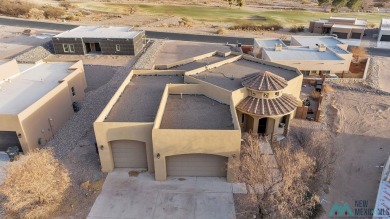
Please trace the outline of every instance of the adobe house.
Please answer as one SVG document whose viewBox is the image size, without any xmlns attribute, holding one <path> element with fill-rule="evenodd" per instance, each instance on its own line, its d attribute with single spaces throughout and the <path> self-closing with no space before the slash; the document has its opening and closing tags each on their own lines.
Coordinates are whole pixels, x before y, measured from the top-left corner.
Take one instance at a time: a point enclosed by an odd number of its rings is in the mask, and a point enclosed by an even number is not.
<svg viewBox="0 0 390 219">
<path fill-rule="evenodd" d="M 349 72 L 350 65 L 352 60 L 353 54 L 347 50 L 348 45 L 342 42 L 338 39 L 330 36 L 292 36 L 290 46 L 285 45 L 280 39 L 255 39 L 254 44 L 254 56 L 258 57 L 262 59 L 276 63 L 293 67 L 299 69 L 304 76 L 316 76 L 325 74 L 329 77 L 335 73 L 345 73 Z"/>
<path fill-rule="evenodd" d="M 328 19 L 322 19 L 310 21 L 309 30 L 311 33 L 326 34 L 335 34 L 338 38 L 347 39 L 362 39 L 367 21 L 365 20 L 355 18 L 345 17 L 331 17 Z"/>
<path fill-rule="evenodd" d="M 42 62 L 34 65 L 26 64 L 19 64 L 14 60 L 0 64 L 0 151 L 6 151 L 9 146 L 18 146 L 21 151 L 26 152 L 45 145 L 61 127 L 78 109 L 78 103 L 84 99 L 85 95 L 86 81 L 82 62 Z"/>
<path fill-rule="evenodd" d="M 299 99 L 303 76 L 297 69 L 257 59 L 250 56 L 231 52 L 222 53 L 217 51 L 207 56 L 201 56 L 171 64 L 154 67 L 162 70 L 132 70 L 95 122 L 94 129 L 103 173 L 118 168 L 140 168 L 155 174 L 155 180 L 165 180 L 169 177 L 204 176 L 213 177 L 226 177 L 230 182 L 233 178 L 226 165 L 240 155 L 242 133 L 249 131 L 255 132 L 268 137 L 271 142 L 287 134 L 289 122 L 294 116 L 295 108 L 302 103 Z"/>
<path fill-rule="evenodd" d="M 378 42 L 378 46 L 381 47 L 390 48 L 390 18 L 383 18 L 381 21 L 380 28 L 379 26 Z"/>
<path fill-rule="evenodd" d="M 133 30 L 133 27 L 112 27 L 90 26 L 80 26 L 52 37 L 52 41 L 54 48 L 56 54 L 71 54 L 82 55 L 91 54 L 114 55 L 137 55 L 145 45 L 145 32 L 140 30 Z"/>
</svg>

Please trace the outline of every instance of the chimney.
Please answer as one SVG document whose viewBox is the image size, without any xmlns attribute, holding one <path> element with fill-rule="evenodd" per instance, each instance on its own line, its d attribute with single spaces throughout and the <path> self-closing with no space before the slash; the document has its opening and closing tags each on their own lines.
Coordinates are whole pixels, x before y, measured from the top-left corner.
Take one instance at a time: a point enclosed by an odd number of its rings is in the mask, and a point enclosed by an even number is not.
<svg viewBox="0 0 390 219">
<path fill-rule="evenodd" d="M 282 45 L 280 44 L 275 44 L 275 51 L 282 51 Z"/>
<path fill-rule="evenodd" d="M 325 52 L 327 48 L 326 45 L 322 44 L 320 46 L 319 44 L 318 51 L 321 52 Z"/>
</svg>

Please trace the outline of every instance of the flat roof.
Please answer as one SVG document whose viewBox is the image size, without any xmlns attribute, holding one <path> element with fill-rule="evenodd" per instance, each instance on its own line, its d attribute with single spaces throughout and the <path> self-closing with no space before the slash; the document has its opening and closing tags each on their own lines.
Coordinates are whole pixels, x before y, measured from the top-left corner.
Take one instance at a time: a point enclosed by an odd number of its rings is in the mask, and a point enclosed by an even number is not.
<svg viewBox="0 0 390 219">
<path fill-rule="evenodd" d="M 280 44 L 283 46 L 281 47 L 286 47 L 286 46 L 283 42 L 282 40 L 278 39 L 263 39 L 255 38 L 255 42 L 256 42 L 262 47 L 275 47 L 275 45 Z"/>
<path fill-rule="evenodd" d="M 383 18 L 381 22 L 380 30 L 382 31 L 383 30 L 390 30 L 390 18 Z"/>
<path fill-rule="evenodd" d="M 344 28 L 359 29 L 365 29 L 365 27 L 363 26 L 352 25 L 342 24 L 335 24 L 331 27 L 334 28 L 332 27 L 339 28 Z"/>
<path fill-rule="evenodd" d="M 260 72 L 269 71 L 286 79 L 286 80 L 290 80 L 298 76 L 298 73 L 295 71 L 281 68 L 265 64 L 249 61 L 242 58 L 237 61 L 223 65 L 213 69 L 207 70 L 195 75 L 190 76 L 210 83 L 231 91 L 239 89 L 243 87 L 241 83 L 241 78 L 247 75 Z"/>
<path fill-rule="evenodd" d="M 344 60 L 344 59 L 338 56 L 333 52 L 332 52 L 327 49 L 326 51 L 322 52 L 318 51 L 318 49 L 306 48 L 299 48 L 289 47 L 285 49 L 283 49 L 280 51 L 276 51 L 273 49 L 266 49 L 264 50 L 268 56 L 271 60 L 303 60 L 320 60 L 318 61 L 325 60 Z"/>
<path fill-rule="evenodd" d="M 234 130 L 230 108 L 228 105 L 220 103 L 204 95 L 181 95 L 169 95 L 168 98 L 160 127 L 162 129 L 196 129 L 219 130 Z"/>
<path fill-rule="evenodd" d="M 302 36 L 293 36 L 293 37 L 301 46 L 316 47 L 317 49 L 318 45 L 319 45 L 323 44 L 329 47 L 333 47 L 338 45 L 340 44 L 344 44 L 343 42 L 338 39 L 334 37 L 328 36 L 330 37 L 324 36 L 326 37 L 319 36 L 321 37 L 315 36 L 310 37 Z"/>
<path fill-rule="evenodd" d="M 223 57 L 215 55 L 210 57 L 209 57 L 199 60 L 194 61 L 187 64 L 182 65 L 171 68 L 169 69 L 172 70 L 185 70 L 187 71 L 199 68 L 215 63 L 231 58 L 232 58 L 236 55 L 230 55 L 226 57 Z"/>
<path fill-rule="evenodd" d="M 68 31 L 66 31 L 55 36 L 53 37 L 56 38 L 110 38 L 133 38 L 143 31 L 138 30 L 131 30 L 134 28 L 131 26 L 117 26 L 113 27 L 109 26 L 110 27 L 98 26 L 80 26 Z"/>
<path fill-rule="evenodd" d="M 134 75 L 123 92 L 123 93 L 111 110 L 105 121 L 108 122 L 154 122 L 155 118 L 166 84 L 183 84 L 184 80 L 182 75 L 177 76 L 175 75 L 153 76 L 143 75 Z"/>
<path fill-rule="evenodd" d="M 0 82 L 0 114 L 18 114 L 45 95 L 58 85 L 60 80 L 64 79 L 69 73 L 68 68 L 75 63 L 63 62 L 51 62 L 49 63 L 40 63 L 28 68 L 17 75 L 11 78 L 11 82 Z"/>
</svg>

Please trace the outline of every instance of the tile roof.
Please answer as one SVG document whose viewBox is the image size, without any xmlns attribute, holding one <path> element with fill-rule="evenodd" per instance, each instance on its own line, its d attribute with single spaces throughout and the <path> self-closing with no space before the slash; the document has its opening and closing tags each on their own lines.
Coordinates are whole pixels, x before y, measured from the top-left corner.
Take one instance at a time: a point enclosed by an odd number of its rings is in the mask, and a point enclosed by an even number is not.
<svg viewBox="0 0 390 219">
<path fill-rule="evenodd" d="M 242 80 L 242 84 L 243 86 L 253 90 L 264 91 L 275 91 L 284 89 L 288 84 L 287 80 L 275 74 L 268 71 L 265 71 L 244 76 L 241 80 Z"/>
<path fill-rule="evenodd" d="M 287 94 L 283 94 L 281 97 L 272 99 L 260 99 L 255 97 L 249 96 L 247 97 L 238 104 L 236 108 L 241 111 L 245 113 L 253 114 L 261 116 L 265 116 L 280 115 L 287 114 L 295 110 L 298 104 L 296 98 L 291 95 Z"/>
</svg>

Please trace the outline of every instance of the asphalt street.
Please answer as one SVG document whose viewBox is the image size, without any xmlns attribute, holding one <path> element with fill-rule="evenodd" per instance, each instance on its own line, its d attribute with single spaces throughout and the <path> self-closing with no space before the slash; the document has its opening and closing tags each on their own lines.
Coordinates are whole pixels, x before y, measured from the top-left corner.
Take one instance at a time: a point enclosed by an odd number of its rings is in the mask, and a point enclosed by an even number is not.
<svg viewBox="0 0 390 219">
<path fill-rule="evenodd" d="M 229 43 L 231 44 L 236 43 L 240 43 L 244 45 L 253 45 L 253 38 L 229 37 L 225 36 L 201 35 L 192 34 L 174 33 L 164 32 L 150 31 L 146 31 L 146 35 L 148 38 L 165 39 L 175 40 L 190 41 L 206 42 L 215 43 Z M 34 21 L 4 17 L 0 17 L 0 25 L 16 26 L 29 28 L 33 28 L 54 30 L 63 31 L 73 29 L 79 25 L 75 25 L 63 23 L 54 23 L 48 22 Z M 376 48 L 369 47 L 371 48 L 367 48 L 367 52 L 371 55 L 381 56 L 385 56 L 390 57 L 390 49 Z"/>
</svg>

